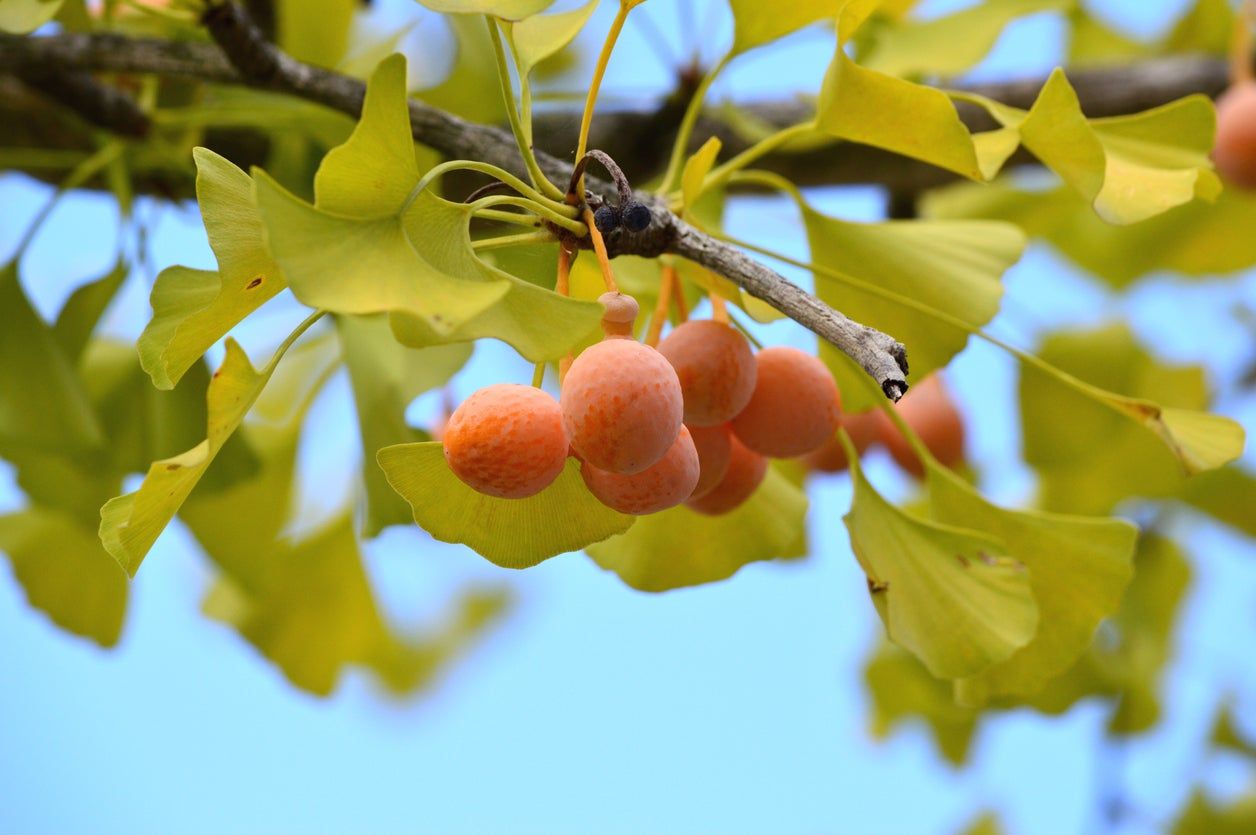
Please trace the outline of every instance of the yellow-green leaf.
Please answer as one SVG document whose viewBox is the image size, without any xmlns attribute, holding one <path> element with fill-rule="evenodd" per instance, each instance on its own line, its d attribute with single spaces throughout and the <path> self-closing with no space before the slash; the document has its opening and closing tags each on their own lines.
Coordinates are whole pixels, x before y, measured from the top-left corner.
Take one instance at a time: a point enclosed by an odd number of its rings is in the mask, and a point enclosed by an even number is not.
<svg viewBox="0 0 1256 835">
<path fill-rule="evenodd" d="M 1196 476 L 1188 481 L 1183 499 L 1193 507 L 1232 527 L 1252 537 L 1256 537 L 1256 513 L 1252 512 L 1256 505 L 1256 477 L 1237 466 L 1229 466 Z"/>
<path fill-rule="evenodd" d="M 571 459 L 556 481 L 540 493 L 525 499 L 502 499 L 479 494 L 456 477 L 446 464 L 441 443 L 429 442 L 398 445 L 382 449 L 377 457 L 390 485 L 411 505 L 416 523 L 438 541 L 465 544 L 493 563 L 506 568 L 528 568 L 556 555 L 579 550 L 628 529 L 635 519 L 605 507 L 585 488 L 577 462 Z"/>
<path fill-rule="evenodd" d="M 35 30 L 52 20 L 61 7 L 63 0 L 0 0 L 0 31 L 15 34 L 26 34 Z"/>
<path fill-rule="evenodd" d="M 711 170 L 720 152 L 722 144 L 718 137 L 710 137 L 686 162 L 683 169 L 681 182 L 683 206 L 686 210 L 695 205 L 702 193 L 703 182 Z"/>
<path fill-rule="evenodd" d="M 878 648 L 865 667 L 864 676 L 872 702 L 871 718 L 872 734 L 879 739 L 887 738 L 897 726 L 913 719 L 921 719 L 927 724 L 941 753 L 953 765 L 961 765 L 966 760 L 979 716 L 975 710 L 956 704 L 950 684 L 931 675 L 919 660 L 903 649 L 885 640 Z"/>
<path fill-rule="evenodd" d="M 441 236 L 423 225 L 424 218 L 434 213 L 453 214 L 465 221 L 465 214 L 442 208 L 445 202 L 424 194 L 410 209 L 424 233 L 418 241 L 407 237 L 399 214 L 367 219 L 331 213 L 317 208 L 294 196 L 260 170 L 254 179 L 257 204 L 267 228 L 271 251 L 287 277 L 295 296 L 309 306 L 338 313 L 359 314 L 401 311 L 418 317 L 442 337 L 499 300 L 509 289 L 509 283 L 478 274 L 451 276 L 432 263 L 433 251 L 464 243 Z"/>
<path fill-rule="evenodd" d="M 966 701 L 984 701 L 987 697 L 1032 695 L 1042 689 L 1048 681 L 1071 667 L 1087 649 L 1100 622 L 1117 611 L 1123 593 L 1132 575 L 1132 561 L 1138 529 L 1123 520 L 1010 510 L 994 506 L 954 473 L 926 456 L 930 513 L 936 521 L 991 533 L 1005 542 L 1008 554 L 1028 567 L 1030 587 L 1039 610 L 1039 626 L 1031 641 L 1007 658 L 974 677 L 961 681 Z"/>
<path fill-rule="evenodd" d="M 137 341 L 141 363 L 159 389 L 171 389 L 188 369 L 239 322 L 286 287 L 285 278 L 267 249 L 262 222 L 253 198 L 251 178 L 225 158 L 201 147 L 192 151 L 197 167 L 197 193 L 206 233 L 219 265 L 217 273 L 177 266 L 166 268 L 157 278 L 150 299 L 154 315 Z"/>
<path fill-rule="evenodd" d="M 1107 513 L 1119 500 L 1132 495 L 1151 497 L 1179 495 L 1185 486 L 1184 476 L 1234 460 L 1243 449 L 1243 428 L 1229 419 L 1200 412 L 1208 398 L 1200 368 L 1171 368 L 1158 363 L 1144 351 L 1126 327 L 1115 325 L 1093 331 L 1055 334 L 1044 343 L 1038 354 L 1056 373 L 1032 363 L 1023 363 L 1020 390 L 1025 459 L 1040 472 L 1043 506 L 1054 510 L 1091 514 Z M 1068 382 L 1055 375 L 1060 371 L 1072 376 Z"/>
<path fill-rule="evenodd" d="M 586 548 L 588 555 L 603 568 L 615 572 L 629 587 L 654 592 L 724 580 L 751 562 L 799 555 L 799 532 L 804 528 L 807 505 L 806 495 L 773 467 L 751 498 L 732 512 L 718 516 L 703 515 L 681 506 L 639 518 L 627 532 Z"/>
<path fill-rule="evenodd" d="M 412 519 L 409 507 L 388 485 L 375 459 L 377 452 L 385 446 L 428 439 L 426 435 L 410 427 L 405 420 L 405 408 L 424 391 L 444 385 L 468 360 L 473 349 L 470 344 L 443 345 L 420 350 L 405 347 L 394 339 L 385 316 L 357 317 L 337 316 L 337 327 L 353 390 L 362 441 L 366 511 L 363 534 L 372 537 L 389 525 L 409 523 Z"/>
<path fill-rule="evenodd" d="M 571 10 L 550 15 L 536 15 L 512 24 L 507 22 L 503 27 L 510 43 L 520 75 L 525 76 L 531 73 L 535 67 L 562 50 L 579 34 L 596 8 L 599 0 L 590 0 L 582 5 Z"/>
<path fill-rule="evenodd" d="M 772 42 L 804 27 L 825 19 L 834 18 L 841 3 L 836 0 L 792 0 L 792 2 L 779 4 L 765 3 L 760 0 L 729 0 L 734 18 L 734 40 L 731 53 L 738 54 Z"/>
<path fill-rule="evenodd" d="M 504 19 L 516 21 L 542 12 L 552 4 L 555 0 L 418 0 L 423 6 L 438 12 L 456 14 L 490 15 Z"/>
<path fill-rule="evenodd" d="M 98 447 L 104 442 L 102 431 L 87 395 L 68 358 L 63 352 L 53 331 L 29 303 L 19 281 L 16 265 L 0 266 L 0 393 L 0 450 L 15 448 L 53 452 L 83 451 Z"/>
<path fill-rule="evenodd" d="M 128 596 L 127 578 L 119 566 L 101 546 L 93 531 L 69 513 L 36 505 L 13 514 L 0 515 L 0 550 L 7 553 L 15 575 L 31 605 L 46 613 L 53 622 L 63 629 L 88 638 L 105 647 L 116 645 L 122 628 Z"/>
<path fill-rule="evenodd" d="M 850 455 L 854 493 L 850 510 L 844 518 L 855 554 L 868 579 L 869 592 L 890 639 L 918 657 L 935 677 L 956 679 L 974 676 L 1003 661 L 1032 640 L 1039 625 L 1039 613 L 1025 565 L 1011 557 L 1007 543 L 989 534 L 917 518 L 888 503 L 867 481 L 854 453 Z"/>
<path fill-rule="evenodd" d="M 400 54 L 394 54 L 383 60 L 370 77 L 360 120 L 346 142 L 328 152 L 319 167 L 314 180 L 315 206 L 333 214 L 370 218 L 398 213 L 421 176 L 411 131 L 407 100 L 406 58 Z"/>
<path fill-rule="evenodd" d="M 129 271 L 128 265 L 120 260 L 110 271 L 101 278 L 78 287 L 67 300 L 61 309 L 53 326 L 54 335 L 65 357 L 72 362 L 76 362 L 82 354 L 105 311 L 126 279 Z"/>
<path fill-rule="evenodd" d="M 870 53 L 862 62 L 869 68 L 896 76 L 933 75 L 943 77 L 953 77 L 966 71 L 982 60 L 994 45 L 1006 26 L 1017 18 L 1046 11 L 1066 9 L 1074 5 L 1077 0 L 989 0 L 951 14 L 926 20 L 908 20 L 878 33 Z"/>
<path fill-rule="evenodd" d="M 278 42 L 283 51 L 300 61 L 330 68 L 335 67 L 344 55 L 348 46 L 351 27 L 358 0 L 279 0 L 275 7 Z"/>
<path fill-rule="evenodd" d="M 155 541 L 195 487 L 227 440 L 232 435 L 262 391 L 283 354 L 283 346 L 260 372 L 255 370 L 238 344 L 228 339 L 225 359 L 211 381 L 207 393 L 207 437 L 200 444 L 177 456 L 154 462 L 137 491 L 110 500 L 101 510 L 100 538 L 108 552 L 133 576 Z"/>
</svg>

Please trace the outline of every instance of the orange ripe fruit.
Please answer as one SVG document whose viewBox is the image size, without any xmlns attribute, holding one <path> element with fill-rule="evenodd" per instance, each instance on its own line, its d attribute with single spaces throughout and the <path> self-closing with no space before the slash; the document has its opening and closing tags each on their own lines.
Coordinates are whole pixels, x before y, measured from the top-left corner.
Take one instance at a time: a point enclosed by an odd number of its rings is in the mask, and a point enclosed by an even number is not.
<svg viewBox="0 0 1256 835">
<path fill-rule="evenodd" d="M 755 388 L 756 366 L 754 355 L 746 338 L 727 324 L 711 320 L 694 320 L 679 325 L 658 345 L 658 350 L 675 368 L 684 396 L 684 421 L 691 427 L 715 426 L 733 418 L 747 405 Z"/>
<path fill-rule="evenodd" d="M 908 426 L 919 436 L 926 447 L 943 466 L 954 467 L 964 460 L 964 429 L 963 418 L 944 386 L 940 376 L 935 373 L 911 388 L 895 407 Z M 925 467 L 916 455 L 907 440 L 889 418 L 878 411 L 877 415 L 881 426 L 880 437 L 894 459 L 902 469 L 917 478 L 924 478 Z"/>
<path fill-rule="evenodd" d="M 1216 132 L 1213 155 L 1217 170 L 1229 184 L 1244 189 L 1256 189 L 1256 81 L 1248 80 L 1234 84 L 1216 101 Z"/>
<path fill-rule="evenodd" d="M 736 436 L 730 433 L 730 454 L 727 470 L 723 478 L 711 491 L 698 498 L 692 498 L 685 504 L 692 509 L 706 515 L 720 515 L 730 512 L 745 502 L 755 491 L 766 476 L 768 464 L 766 458 L 750 449 L 740 442 Z"/>
<path fill-rule="evenodd" d="M 568 452 L 568 444 L 559 403 L 544 391 L 530 386 L 514 384 L 495 384 L 476 391 L 453 412 L 444 428 L 442 441 L 446 460 L 457 477 L 478 492 L 495 497 L 517 499 L 535 495 L 552 483 L 564 467 Z"/>
<path fill-rule="evenodd" d="M 698 456 L 700 471 L 698 482 L 689 498 L 700 498 L 713 490 L 723 479 L 728 469 L 731 452 L 730 432 L 726 424 L 712 427 L 692 427 L 690 431 Z"/>
<path fill-rule="evenodd" d="M 861 413 L 844 413 L 841 417 L 841 425 L 849 435 L 857 451 L 860 455 L 879 438 L 881 431 L 880 413 L 875 411 Z M 801 457 L 801 463 L 810 470 L 828 473 L 837 473 L 846 470 L 849 466 L 846 450 L 835 434 L 819 448 Z"/>
<path fill-rule="evenodd" d="M 840 422 L 840 403 L 836 383 L 824 364 L 816 357 L 791 347 L 778 346 L 761 350 L 757 356 L 757 378 L 754 392 L 748 404 L 732 421 L 733 431 L 747 447 L 766 456 L 784 458 L 802 455 L 820 447 L 833 436 Z"/>
<path fill-rule="evenodd" d="M 563 382 L 560 400 L 564 423 L 572 448 L 578 456 L 599 469 L 622 474 L 639 473 L 659 461 L 674 444 L 682 423 L 683 404 L 681 388 L 675 372 L 665 358 L 654 349 L 630 339 L 611 338 L 589 347 L 574 360 Z"/>
<path fill-rule="evenodd" d="M 600 470 L 586 461 L 582 466 L 582 475 L 587 486 L 596 498 L 607 506 L 622 513 L 644 515 L 661 511 L 678 505 L 691 495 L 699 479 L 699 458 L 688 429 L 683 424 L 674 442 L 662 459 L 639 473 L 625 475 Z"/>
</svg>

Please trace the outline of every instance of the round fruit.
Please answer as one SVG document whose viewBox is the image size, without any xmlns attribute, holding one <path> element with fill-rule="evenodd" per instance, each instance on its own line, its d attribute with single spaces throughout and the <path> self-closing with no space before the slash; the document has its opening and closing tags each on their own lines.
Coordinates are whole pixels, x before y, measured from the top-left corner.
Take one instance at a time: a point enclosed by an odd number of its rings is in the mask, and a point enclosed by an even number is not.
<svg viewBox="0 0 1256 835">
<path fill-rule="evenodd" d="M 496 384 L 476 391 L 453 412 L 444 428 L 442 441 L 446 460 L 456 476 L 478 492 L 495 497 L 517 499 L 534 495 L 550 485 L 563 469 L 568 453 L 568 442 L 563 424 L 561 408 L 552 396 L 537 388 L 515 384 Z"/>
<path fill-rule="evenodd" d="M 680 385 L 672 366 L 656 350 L 630 339 L 607 339 L 588 348 L 575 359 L 562 384 L 561 402 L 564 424 L 573 449 L 580 458 L 600 469 L 622 474 L 639 473 L 659 461 L 673 445 L 682 424 L 683 404 Z"/>
<path fill-rule="evenodd" d="M 622 208 L 622 221 L 625 228 L 634 233 L 642 232 L 649 226 L 652 220 L 652 214 L 649 208 L 638 202 L 633 202 Z"/>
<path fill-rule="evenodd" d="M 911 388 L 896 406 L 898 413 L 912 430 L 916 433 L 929 451 L 943 466 L 954 467 L 964 460 L 964 427 L 962 417 L 938 375 L 932 375 Z M 889 418 L 877 412 L 881 427 L 880 436 L 893 458 L 903 470 L 918 478 L 923 478 L 926 469 L 908 442 Z"/>
<path fill-rule="evenodd" d="M 721 482 L 728 470 L 731 451 L 730 432 L 726 424 L 712 427 L 694 427 L 689 429 L 698 456 L 700 471 L 698 482 L 689 498 L 694 499 L 703 497 L 709 493 Z"/>
<path fill-rule="evenodd" d="M 706 515 L 719 515 L 730 512 L 745 502 L 756 490 L 766 475 L 768 462 L 763 456 L 749 449 L 730 433 L 730 453 L 727 471 L 717 486 L 701 498 L 692 498 L 685 504 L 692 509 Z"/>
<path fill-rule="evenodd" d="M 878 440 L 881 430 L 880 413 L 875 411 L 860 413 L 843 413 L 841 417 L 841 425 L 849 435 L 857 451 L 861 455 L 874 441 Z M 800 460 L 809 470 L 830 473 L 842 472 L 850 466 L 845 448 L 840 441 L 838 435 L 834 435 L 819 448 L 803 456 Z"/>
<path fill-rule="evenodd" d="M 596 468 L 586 461 L 582 466 L 582 475 L 590 491 L 605 505 L 622 513 L 644 515 L 661 511 L 678 505 L 691 495 L 699 479 L 699 457 L 688 429 L 682 426 L 675 441 L 661 460 L 639 473 L 628 475 L 613 473 Z"/>
<path fill-rule="evenodd" d="M 1218 172 L 1231 185 L 1244 189 L 1256 189 L 1256 81 L 1249 80 L 1237 83 L 1220 96 L 1216 103 L 1216 132 L 1213 156 Z"/>
<path fill-rule="evenodd" d="M 756 372 L 755 357 L 746 338 L 727 324 L 710 320 L 692 320 L 679 325 L 659 345 L 658 350 L 675 368 L 684 396 L 684 420 L 691 427 L 715 426 L 729 421 L 745 408 L 755 390 Z"/>
<path fill-rule="evenodd" d="M 795 348 L 776 346 L 758 352 L 756 385 L 749 403 L 732 421 L 733 431 L 747 447 L 764 455 L 781 458 L 798 456 L 818 448 L 833 436 L 840 422 L 840 407 L 837 386 L 830 373 L 819 359 Z"/>
</svg>

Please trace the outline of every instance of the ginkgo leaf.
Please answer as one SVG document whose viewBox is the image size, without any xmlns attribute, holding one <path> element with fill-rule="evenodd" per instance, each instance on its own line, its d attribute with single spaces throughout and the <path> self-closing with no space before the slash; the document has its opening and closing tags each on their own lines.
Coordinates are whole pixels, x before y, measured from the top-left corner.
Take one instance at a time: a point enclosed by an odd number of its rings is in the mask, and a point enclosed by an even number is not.
<svg viewBox="0 0 1256 835">
<path fill-rule="evenodd" d="M 598 328 L 604 308 L 595 301 L 565 297 L 523 279 L 517 278 L 480 259 L 471 248 L 468 227 L 471 209 L 465 204 L 456 204 L 425 193 L 405 216 L 405 226 L 412 241 L 421 236 L 432 241 L 427 252 L 435 265 L 454 275 L 480 275 L 484 280 L 502 282 L 509 288 L 500 301 L 443 334 L 420 318 L 402 311 L 394 312 L 390 318 L 394 334 L 401 343 L 412 347 L 425 347 L 437 344 L 469 341 L 481 338 L 497 338 L 513 347 L 532 363 L 555 360 L 571 351 Z"/>
<path fill-rule="evenodd" d="M 20 284 L 16 267 L 13 263 L 0 268 L 0 393 L 0 451 L 10 448 L 56 452 L 84 451 L 100 447 L 104 439 L 100 426 L 88 397 L 69 360 L 60 347 L 55 333 L 31 306 Z"/>
<path fill-rule="evenodd" d="M 628 585 L 638 590 L 656 592 L 724 580 L 751 562 L 799 555 L 799 532 L 803 528 L 808 504 L 804 492 L 771 467 L 766 478 L 749 500 L 731 512 L 720 516 L 703 515 L 681 506 L 639 518 L 627 532 L 586 548 L 588 555 L 601 567 L 614 572 Z"/>
<path fill-rule="evenodd" d="M 71 363 L 77 362 L 107 308 L 126 279 L 129 272 L 128 264 L 120 260 L 110 271 L 100 278 L 78 287 L 70 296 L 62 307 L 53 326 L 54 336 L 64 355 Z"/>
<path fill-rule="evenodd" d="M 1229 466 L 1195 476 L 1188 481 L 1183 498 L 1189 505 L 1252 537 L 1256 537 L 1256 517 L 1251 508 L 1256 507 L 1256 477 L 1237 466 Z"/>
<path fill-rule="evenodd" d="M 357 0 L 281 0 L 275 4 L 278 44 L 283 51 L 297 60 L 328 68 L 335 67 L 344 55 L 348 45 L 351 26 L 358 4 Z"/>
<path fill-rule="evenodd" d="M 400 214 L 365 219 L 332 213 L 317 208 L 292 195 L 261 170 L 255 174 L 255 196 L 267 230 L 271 252 L 283 269 L 295 296 L 307 305 L 337 313 L 362 314 L 401 311 L 418 317 L 440 336 L 447 336 L 452 330 L 500 300 L 511 285 L 480 272 L 455 276 L 447 273 L 431 262 L 441 248 L 463 246 L 463 241 L 438 234 L 427 222 L 449 222 L 446 217 L 434 218 L 438 213 L 465 221 L 465 215 L 442 205 L 453 206 L 428 195 L 420 196 L 408 213 L 425 233 L 417 240 L 407 237 Z"/>
<path fill-rule="evenodd" d="M 1048 713 L 1061 713 L 1083 698 L 1098 695 L 1120 695 L 1118 706 L 1108 725 L 1113 734 L 1136 734 L 1155 725 L 1160 716 L 1159 683 L 1170 655 L 1175 624 L 1191 578 L 1190 566 L 1180 548 L 1170 540 L 1154 535 L 1145 535 L 1140 538 L 1134 562 L 1135 572 L 1119 611 L 1107 624 L 1110 634 L 1092 644 L 1090 651 L 1069 671 L 1050 682 L 1045 690 L 1028 701 L 1031 706 Z"/>
<path fill-rule="evenodd" d="M 308 537 L 288 545 L 273 543 L 267 555 L 268 570 L 264 582 L 247 594 L 222 581 L 213 588 L 203 606 L 209 616 L 231 623 L 251 643 L 278 666 L 294 685 L 321 696 L 332 693 L 342 668 L 351 663 L 366 663 L 384 637 L 384 628 L 375 605 L 350 517 L 343 515 Z"/>
<path fill-rule="evenodd" d="M 934 676 L 953 679 L 975 676 L 1007 658 L 1032 641 L 1039 624 L 1039 612 L 1025 565 L 1012 557 L 1006 542 L 989 534 L 917 518 L 885 501 L 865 478 L 853 450 L 849 449 L 854 493 L 850 510 L 844 518 L 855 554 L 868 579 L 869 592 L 891 640 L 918 656 Z"/>
<path fill-rule="evenodd" d="M 940 522 L 988 532 L 1005 542 L 1008 554 L 1028 567 L 1030 586 L 1039 611 L 1039 626 L 1031 641 L 1002 662 L 996 663 L 974 678 L 963 679 L 960 685 L 965 701 L 982 703 L 988 697 L 1032 695 L 1042 689 L 1049 680 L 1069 669 L 1087 649 L 1100 622 L 1117 611 L 1123 593 L 1132 575 L 1132 560 L 1137 538 L 1137 528 L 1124 520 L 1074 516 L 1004 509 L 991 504 L 958 476 L 928 456 L 923 456 L 927 468 L 929 505 L 932 518 Z"/>
<path fill-rule="evenodd" d="M 722 145 L 719 137 L 710 137 L 686 162 L 683 169 L 681 181 L 683 206 L 687 209 L 695 205 L 701 195 L 704 180 L 711 170 L 720 152 Z"/>
<path fill-rule="evenodd" d="M 1226 702 L 1217 712 L 1210 735 L 1209 742 L 1214 746 L 1230 750 L 1244 755 L 1249 758 L 1256 758 L 1256 741 L 1241 731 L 1236 721 L 1233 703 Z"/>
<path fill-rule="evenodd" d="M 1013 225 L 994 221 L 893 221 L 878 223 L 857 223 L 830 217 L 815 210 L 796 194 L 807 232 L 812 263 L 873 286 L 915 300 L 979 328 L 997 315 L 1002 294 L 1001 275 L 1020 258 L 1026 242 L 1024 234 Z M 923 315 L 915 309 L 886 302 L 885 297 L 818 272 L 815 285 L 819 297 L 858 321 L 891 334 L 909 348 L 912 375 L 917 381 L 945 365 L 967 345 L 968 333 L 950 324 Z M 847 408 L 856 411 L 875 405 L 881 398 L 868 392 L 852 375 L 863 375 L 829 346 L 821 346 L 821 355 L 836 377 Z"/>
<path fill-rule="evenodd" d="M 207 437 L 200 444 L 177 456 L 153 462 L 138 491 L 113 498 L 101 508 L 100 538 L 106 549 L 133 576 L 155 541 L 195 487 L 227 440 L 234 432 L 260 394 L 283 355 L 286 345 L 281 347 L 261 371 L 256 371 L 235 340 L 228 340 L 225 359 L 211 381 L 207 393 Z"/>
<path fill-rule="evenodd" d="M 1179 819 L 1174 824 L 1170 835 L 1245 835 L 1256 829 L 1256 792 L 1250 790 L 1223 804 L 1212 801 L 1204 789 L 1195 789 Z"/>
<path fill-rule="evenodd" d="M 908 20 L 878 32 L 867 56 L 860 55 L 862 64 L 872 69 L 895 76 L 929 75 L 951 77 L 961 74 L 981 61 L 994 45 L 1007 25 L 1018 18 L 1045 11 L 1067 9 L 1075 4 L 1076 0 L 988 0 L 982 3 L 947 15 L 926 20 Z"/>
<path fill-rule="evenodd" d="M 1119 289 L 1150 273 L 1165 270 L 1194 277 L 1233 272 L 1256 264 L 1256 237 L 1246 233 L 1256 225 L 1256 196 L 1228 188 L 1212 203 L 1194 201 L 1133 225 L 1117 226 L 1098 218 L 1089 204 L 1070 188 L 1064 187 L 1046 191 L 1024 191 L 999 183 L 988 186 L 963 185 L 929 192 L 920 205 L 923 215 L 934 218 L 997 218 L 1017 224 L 1031 236 L 1043 238 L 1071 260 Z"/>
<path fill-rule="evenodd" d="M 159 389 L 171 389 L 188 369 L 239 322 L 286 287 L 285 278 L 267 249 L 262 222 L 252 196 L 252 179 L 232 163 L 208 149 L 197 148 L 192 152 L 197 166 L 197 195 L 208 239 L 218 262 L 219 271 L 211 272 L 173 265 L 160 273 L 150 295 L 153 315 L 137 342 L 142 365 Z"/>
<path fill-rule="evenodd" d="M 772 42 L 804 27 L 822 20 L 835 17 L 839 3 L 834 0 L 796 0 L 783 4 L 764 3 L 759 0 L 729 0 L 734 18 L 734 41 L 730 53 L 738 54 Z"/>
<path fill-rule="evenodd" d="M 35 30 L 52 20 L 60 9 L 63 0 L 0 0 L 0 31 L 15 34 L 26 34 Z"/>
<path fill-rule="evenodd" d="M 1023 363 L 1020 390 L 1025 459 L 1039 471 L 1044 507 L 1067 512 L 1106 513 L 1121 499 L 1131 495 L 1151 497 L 1179 495 L 1184 487 L 1184 476 L 1234 460 L 1243 449 L 1243 429 L 1234 421 L 1197 411 L 1206 404 L 1206 389 L 1200 368 L 1168 368 L 1147 355 L 1125 326 L 1115 325 L 1096 331 L 1054 334 L 1042 345 L 1038 356 L 1051 367 L 1072 376 L 1067 381 L 1032 363 Z"/>
<path fill-rule="evenodd" d="M 582 5 L 571 10 L 549 15 L 536 15 L 515 23 L 506 23 L 503 27 L 512 49 L 520 76 L 528 76 L 535 67 L 562 50 L 578 35 L 598 5 L 599 0 L 590 0 Z"/>
<path fill-rule="evenodd" d="M 396 214 L 407 199 L 422 173 L 418 165 L 406 101 L 407 97 L 406 58 L 399 53 L 383 59 L 370 77 L 360 119 L 348 141 L 326 153 L 314 179 L 315 206 L 333 214 L 368 218 Z"/>
<path fill-rule="evenodd" d="M 410 508 L 389 486 L 375 459 L 376 453 L 385 446 L 428 439 L 426 435 L 410 427 L 405 420 L 405 407 L 423 392 L 443 385 L 471 358 L 471 344 L 444 345 L 418 350 L 404 347 L 394 339 L 386 317 L 337 317 L 337 327 L 353 390 L 362 441 L 363 457 L 362 468 L 366 494 L 366 513 L 363 532 L 368 537 L 376 535 L 386 526 L 412 522 Z"/>
<path fill-rule="evenodd" d="M 950 684 L 931 675 L 919 660 L 905 650 L 887 641 L 880 645 L 865 667 L 864 676 L 871 699 L 871 731 L 876 738 L 886 738 L 897 726 L 913 719 L 921 719 L 927 724 L 941 753 L 954 765 L 961 765 L 966 760 L 979 717 L 976 710 L 956 704 Z"/>
<path fill-rule="evenodd" d="M 552 4 L 555 0 L 418 0 L 423 6 L 438 12 L 456 14 L 490 15 L 507 20 L 517 21 L 542 12 Z"/>
<path fill-rule="evenodd" d="M 105 647 L 116 645 L 121 632 L 128 598 L 128 580 L 119 566 L 102 547 L 93 530 L 69 513 L 36 505 L 9 515 L 0 515 L 0 551 L 7 553 L 16 579 L 22 587 L 30 604 L 44 612 L 61 628 L 88 638 Z"/>
<path fill-rule="evenodd" d="M 584 485 L 577 462 L 572 459 L 554 482 L 540 493 L 526 499 L 503 499 L 480 494 L 457 478 L 447 465 L 441 443 L 431 442 L 398 445 L 382 449 L 376 457 L 391 486 L 412 506 L 415 522 L 438 541 L 465 544 L 493 563 L 506 568 L 528 568 L 556 555 L 579 550 L 628 529 L 635 518 L 612 510 L 601 504 Z"/>
<path fill-rule="evenodd" d="M 505 99 L 502 95 L 494 45 L 484 20 L 473 16 L 455 15 L 446 20 L 453 39 L 451 68 L 447 76 L 438 84 L 421 89 L 416 96 L 429 104 L 475 122 L 494 124 L 506 121 Z"/>
</svg>

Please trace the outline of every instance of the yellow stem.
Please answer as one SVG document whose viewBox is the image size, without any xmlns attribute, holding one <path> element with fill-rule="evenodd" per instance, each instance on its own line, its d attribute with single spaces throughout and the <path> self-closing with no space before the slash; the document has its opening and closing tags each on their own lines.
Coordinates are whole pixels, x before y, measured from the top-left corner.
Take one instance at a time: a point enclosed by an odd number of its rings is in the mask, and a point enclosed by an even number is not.
<svg viewBox="0 0 1256 835">
<path fill-rule="evenodd" d="M 658 300 L 652 315 L 645 339 L 645 344 L 655 348 L 658 344 L 663 326 L 668 316 L 676 280 L 676 272 L 674 267 L 668 263 L 661 266 Z"/>
<path fill-rule="evenodd" d="M 747 149 L 711 171 L 704 180 L 703 191 L 722 185 L 736 173 L 767 154 L 777 149 L 792 139 L 812 129 L 813 125 L 810 121 L 793 125 L 782 129 L 766 137 Z"/>
<path fill-rule="evenodd" d="M 508 121 L 533 185 L 549 197 L 559 199 L 563 198 L 563 193 L 547 179 L 541 170 L 531 147 L 531 129 L 530 125 L 525 129 L 516 108 L 513 90 L 503 44 L 497 21 L 486 14 L 485 19 L 493 44 L 501 89 L 507 113 Z"/>
<path fill-rule="evenodd" d="M 717 294 L 713 293 L 709 296 L 712 307 L 712 320 L 725 324 L 729 324 L 729 314 L 725 299 Z"/>
<path fill-rule="evenodd" d="M 621 1 L 619 9 L 604 42 L 596 64 L 584 106 L 575 158 L 578 161 L 583 158 L 587 149 L 588 136 L 599 90 L 616 42 L 623 28 L 630 10 L 635 3 Z M 582 175 L 577 184 L 577 194 L 582 200 L 584 192 L 584 179 Z"/>
<path fill-rule="evenodd" d="M 606 290 L 610 292 L 618 292 L 618 289 L 602 235 L 595 224 L 592 210 L 585 206 L 583 213 L 588 230 L 601 270 Z"/>
<path fill-rule="evenodd" d="M 700 82 L 688 104 L 675 140 L 667 168 L 658 191 L 659 194 L 666 194 L 677 187 L 682 170 L 685 157 L 695 126 L 711 84 L 732 58 L 731 53 L 722 58 L 709 70 Z"/>
</svg>

